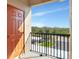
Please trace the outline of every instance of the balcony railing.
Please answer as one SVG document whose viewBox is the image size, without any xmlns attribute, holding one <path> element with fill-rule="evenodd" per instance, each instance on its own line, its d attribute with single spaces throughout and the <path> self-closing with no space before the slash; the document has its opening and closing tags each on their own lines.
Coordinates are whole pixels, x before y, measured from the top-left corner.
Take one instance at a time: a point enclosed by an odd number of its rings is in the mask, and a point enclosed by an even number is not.
<svg viewBox="0 0 79 59">
<path fill-rule="evenodd" d="M 69 46 L 69 42 L 70 36 L 69 34 L 57 34 L 43 33 L 31 33 L 31 51 L 34 51 L 40 53 L 40 56 L 45 55 L 47 55 L 55 57 L 62 59 L 68 59 Z"/>
</svg>

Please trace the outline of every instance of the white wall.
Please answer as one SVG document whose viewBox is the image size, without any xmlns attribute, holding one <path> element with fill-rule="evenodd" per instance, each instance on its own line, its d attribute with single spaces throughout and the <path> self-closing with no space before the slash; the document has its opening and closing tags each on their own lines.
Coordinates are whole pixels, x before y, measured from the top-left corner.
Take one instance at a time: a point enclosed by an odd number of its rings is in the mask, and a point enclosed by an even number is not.
<svg viewBox="0 0 79 59">
<path fill-rule="evenodd" d="M 26 46 L 26 50 L 29 50 L 31 47 L 31 42 L 30 35 L 31 29 L 31 9 L 29 9 L 30 11 L 29 10 L 28 15 L 27 14 L 27 11 L 25 14 L 27 15 L 26 19 L 25 17 L 25 40 Z M 27 9 L 27 8 L 26 7 L 26 9 Z"/>
</svg>

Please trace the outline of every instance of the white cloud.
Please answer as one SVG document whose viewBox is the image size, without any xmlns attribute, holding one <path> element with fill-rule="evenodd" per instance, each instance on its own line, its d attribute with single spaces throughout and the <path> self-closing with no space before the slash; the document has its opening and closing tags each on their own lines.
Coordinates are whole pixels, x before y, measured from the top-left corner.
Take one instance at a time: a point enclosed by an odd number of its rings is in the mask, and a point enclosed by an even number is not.
<svg viewBox="0 0 79 59">
<path fill-rule="evenodd" d="M 41 16 L 45 15 L 49 13 L 53 13 L 58 12 L 63 10 L 67 10 L 68 8 L 68 6 L 60 8 L 57 8 L 59 9 L 50 10 L 42 12 L 39 12 L 32 15 L 33 16 Z"/>
<path fill-rule="evenodd" d="M 41 23 L 37 22 L 35 23 L 33 23 L 32 26 L 42 27 L 46 24 L 44 24 L 40 22 Z"/>
</svg>

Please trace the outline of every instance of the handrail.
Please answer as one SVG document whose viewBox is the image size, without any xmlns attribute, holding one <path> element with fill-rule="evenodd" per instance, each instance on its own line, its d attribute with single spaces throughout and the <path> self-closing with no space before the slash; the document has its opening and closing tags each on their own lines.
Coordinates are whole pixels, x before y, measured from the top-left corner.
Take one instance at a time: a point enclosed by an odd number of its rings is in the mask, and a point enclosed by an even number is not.
<svg viewBox="0 0 79 59">
<path fill-rule="evenodd" d="M 34 34 L 43 34 L 54 35 L 66 36 L 70 36 L 70 34 L 60 34 L 48 33 L 33 33 Z M 32 31 L 31 33 L 32 35 Z"/>
</svg>

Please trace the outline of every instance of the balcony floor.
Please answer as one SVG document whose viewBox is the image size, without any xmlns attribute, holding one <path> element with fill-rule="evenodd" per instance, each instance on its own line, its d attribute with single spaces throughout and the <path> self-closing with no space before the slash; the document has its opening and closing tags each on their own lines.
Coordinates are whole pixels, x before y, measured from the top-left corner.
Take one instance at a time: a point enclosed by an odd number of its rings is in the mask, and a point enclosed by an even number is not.
<svg viewBox="0 0 79 59">
<path fill-rule="evenodd" d="M 54 57 L 49 56 L 45 56 L 44 54 L 44 56 L 40 56 L 40 53 L 32 52 L 33 51 L 29 52 L 28 52 L 22 55 L 20 59 L 59 59 Z"/>
</svg>

